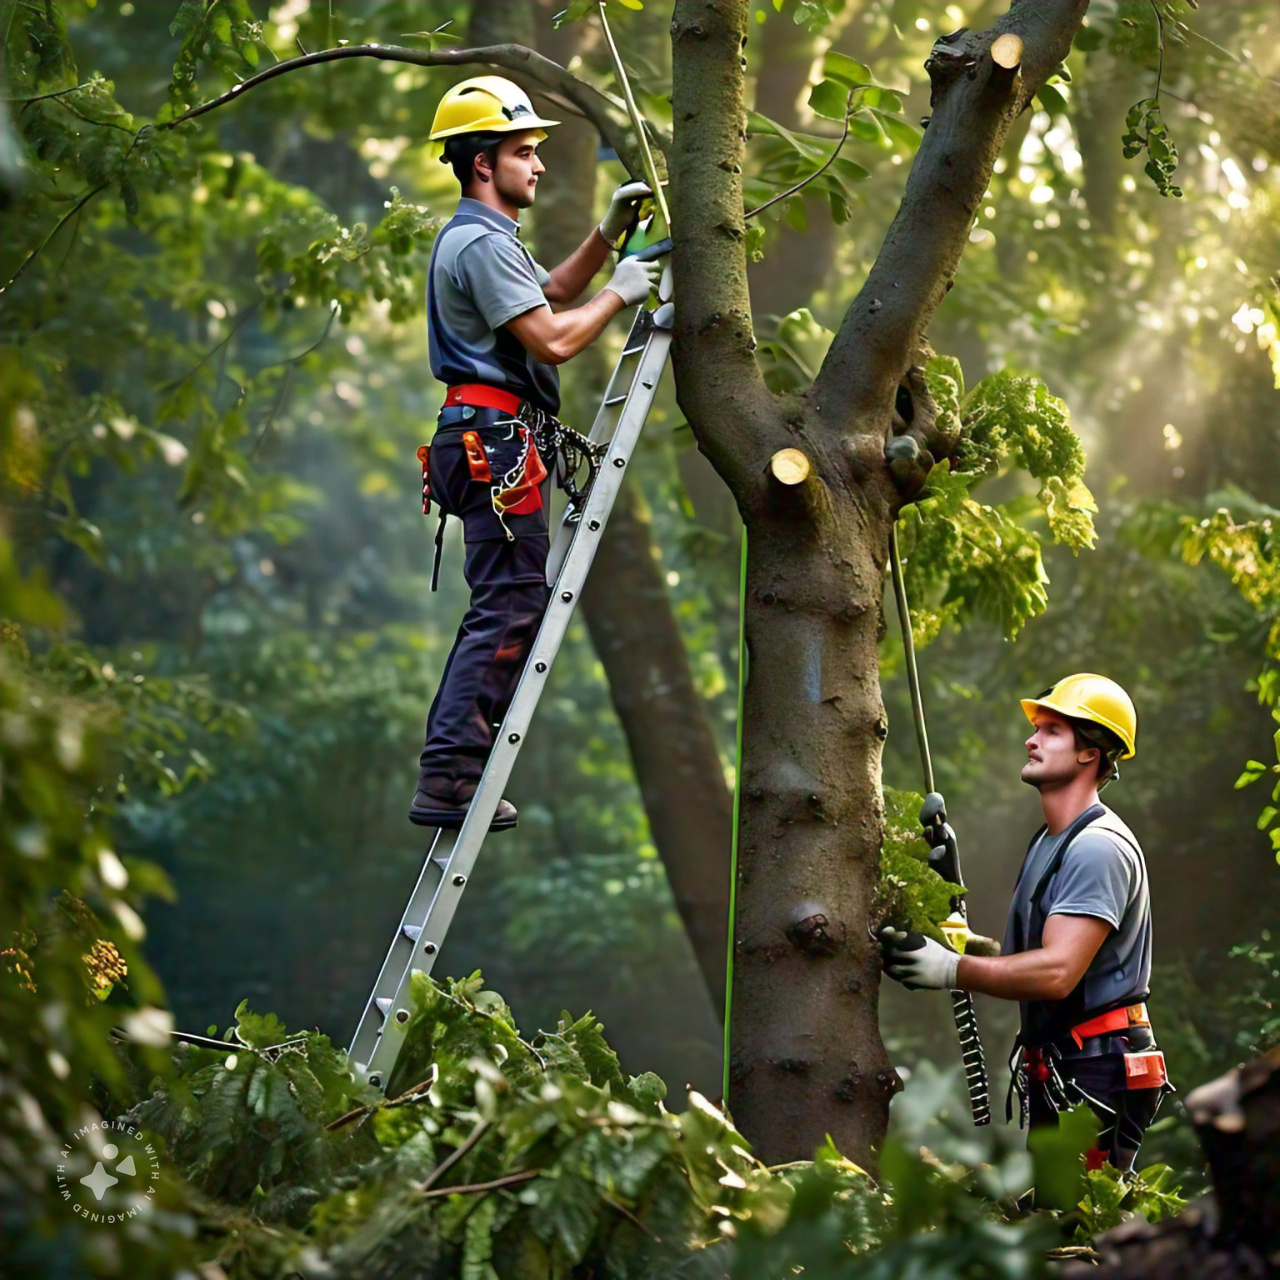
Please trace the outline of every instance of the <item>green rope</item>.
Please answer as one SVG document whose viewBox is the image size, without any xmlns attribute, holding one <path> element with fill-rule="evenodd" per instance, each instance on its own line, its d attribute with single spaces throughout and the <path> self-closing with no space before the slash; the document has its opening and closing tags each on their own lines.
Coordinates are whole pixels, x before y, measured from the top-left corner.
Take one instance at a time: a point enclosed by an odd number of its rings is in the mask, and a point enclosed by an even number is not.
<svg viewBox="0 0 1280 1280">
<path fill-rule="evenodd" d="M 747 572 L 747 535 L 745 525 L 742 532 L 740 571 L 737 709 L 735 783 L 733 806 L 726 971 L 726 987 L 724 1011 L 724 1032 L 722 1094 L 727 1103 L 729 1084 L 731 1041 L 731 1014 L 733 979 L 739 820 L 742 777 L 743 714 L 746 668 L 745 615 Z"/>
</svg>

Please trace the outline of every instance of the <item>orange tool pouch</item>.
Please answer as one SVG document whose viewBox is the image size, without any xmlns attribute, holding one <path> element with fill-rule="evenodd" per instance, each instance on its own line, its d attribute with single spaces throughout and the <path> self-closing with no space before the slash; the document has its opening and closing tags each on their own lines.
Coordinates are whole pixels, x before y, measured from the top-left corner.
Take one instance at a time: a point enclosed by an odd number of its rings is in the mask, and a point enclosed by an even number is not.
<svg viewBox="0 0 1280 1280">
<path fill-rule="evenodd" d="M 540 486 L 548 474 L 529 429 L 521 427 L 521 435 L 526 447 L 522 473 L 516 483 L 510 487 L 495 493 L 493 499 L 494 506 L 499 515 L 526 515 L 533 514 L 542 509 L 543 501 Z"/>
<path fill-rule="evenodd" d="M 463 433 L 462 439 L 471 478 L 477 481 L 492 482 L 492 474 L 488 459 L 478 433 L 472 429 Z"/>
<path fill-rule="evenodd" d="M 1160 1087 L 1167 1084 L 1168 1078 L 1164 1055 L 1160 1050 L 1148 1050 L 1136 1052 L 1126 1053 L 1124 1057 L 1127 1089 L 1134 1090 Z"/>
<path fill-rule="evenodd" d="M 417 455 L 421 463 L 422 471 L 422 509 L 424 516 L 429 514 L 430 508 L 430 498 L 429 445 L 422 445 L 417 451 Z"/>
</svg>

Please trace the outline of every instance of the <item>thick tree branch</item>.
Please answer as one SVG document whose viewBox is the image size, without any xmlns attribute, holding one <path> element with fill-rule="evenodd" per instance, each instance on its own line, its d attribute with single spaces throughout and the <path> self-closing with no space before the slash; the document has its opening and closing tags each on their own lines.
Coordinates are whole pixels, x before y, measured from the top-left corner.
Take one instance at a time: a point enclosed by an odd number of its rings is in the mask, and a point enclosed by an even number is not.
<svg viewBox="0 0 1280 1280">
<path fill-rule="evenodd" d="M 370 58 L 427 67 L 482 65 L 497 67 L 524 75 L 554 99 L 558 97 L 585 115 L 616 151 L 632 176 L 642 176 L 639 153 L 624 113 L 608 97 L 555 62 L 520 44 L 501 44 L 481 48 L 417 50 L 399 46 L 373 43 L 320 50 L 280 62 L 236 85 L 226 93 L 194 107 L 158 128 L 173 128 L 234 101 L 253 88 L 285 74 L 319 64 L 355 58 Z"/>
<path fill-rule="evenodd" d="M 960 32 L 937 42 L 926 66 L 931 78 L 933 114 L 911 170 L 903 200 L 865 284 L 851 305 L 810 394 L 824 418 L 843 429 L 859 418 L 889 425 L 884 408 L 892 404 L 895 390 L 932 315 L 950 287 L 996 159 L 1010 127 L 1067 53 L 1088 7 L 1088 0 L 1014 0 L 1009 12 L 986 33 Z M 993 43 L 1005 32 L 1022 38 L 1022 62 L 1003 68 L 990 56 Z"/>
<path fill-rule="evenodd" d="M 673 356 L 679 402 L 690 421 L 699 445 L 743 505 L 765 469 L 770 455 L 789 441 L 777 436 L 777 408 L 756 364 L 747 282 L 742 187 L 745 106 L 742 49 L 750 6 L 747 0 L 677 0 L 672 23 L 674 140 L 671 156 L 672 176 L 673 263 L 678 301 Z"/>
</svg>

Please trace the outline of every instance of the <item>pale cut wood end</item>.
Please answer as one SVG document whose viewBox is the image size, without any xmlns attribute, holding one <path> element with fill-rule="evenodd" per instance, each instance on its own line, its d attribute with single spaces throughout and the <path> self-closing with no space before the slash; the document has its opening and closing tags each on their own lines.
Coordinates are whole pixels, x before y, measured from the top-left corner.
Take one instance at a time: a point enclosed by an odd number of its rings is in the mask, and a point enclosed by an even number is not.
<svg viewBox="0 0 1280 1280">
<path fill-rule="evenodd" d="M 779 483 L 789 486 L 799 485 L 809 476 L 811 469 L 810 461 L 800 449 L 788 447 L 780 450 L 774 454 L 770 460 L 769 467 L 771 473 Z"/>
<path fill-rule="evenodd" d="M 1003 33 L 993 43 L 990 50 L 993 61 L 998 65 L 1010 71 L 1020 65 L 1023 55 L 1023 41 L 1018 35 L 1011 33 Z"/>
</svg>

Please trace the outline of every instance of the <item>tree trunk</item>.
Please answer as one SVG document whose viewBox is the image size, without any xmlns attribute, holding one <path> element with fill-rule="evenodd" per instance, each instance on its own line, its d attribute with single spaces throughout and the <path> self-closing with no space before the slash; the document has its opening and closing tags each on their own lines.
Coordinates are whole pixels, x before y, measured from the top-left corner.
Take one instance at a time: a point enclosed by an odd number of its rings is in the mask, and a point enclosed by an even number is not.
<svg viewBox="0 0 1280 1280">
<path fill-rule="evenodd" d="M 933 113 L 899 211 L 867 281 L 849 309 L 814 386 L 802 396 L 772 396 L 756 367 L 746 275 L 741 177 L 744 158 L 742 46 L 750 13 L 748 0 L 677 0 L 673 23 L 673 210 L 677 307 L 674 354 L 679 399 L 701 448 L 733 491 L 750 538 L 746 619 L 748 651 L 734 956 L 729 1102 L 736 1120 L 766 1163 L 810 1158 L 828 1133 L 852 1159 L 869 1164 L 885 1133 L 890 1096 L 899 1085 L 880 1039 L 876 1016 L 880 959 L 866 929 L 884 830 L 879 755 L 887 730 L 877 675 L 887 535 L 903 499 L 886 464 L 885 439 L 892 430 L 926 454 L 917 470 L 953 454 L 958 442 L 939 431 L 917 364 L 927 322 L 948 290 L 1001 144 L 1013 121 L 1068 50 L 1088 0 L 1018 0 L 996 29 L 938 42 L 929 61 Z M 770 478 L 769 461 L 782 448 L 799 449 L 811 464 L 808 478 L 790 487 Z M 1005 69 L 990 59 L 990 43 L 1004 30 L 1021 35 L 1022 65 Z"/>
<path fill-rule="evenodd" d="M 1063 1268 L 1063 1280 L 1251 1280 L 1280 1273 L 1280 1048 L 1192 1092 L 1186 1101 L 1210 1166 L 1214 1187 L 1213 1206 L 1195 1204 L 1174 1220 L 1152 1225 L 1138 1218 L 1110 1232 L 1096 1242 L 1102 1265 L 1074 1264 Z"/>
</svg>

